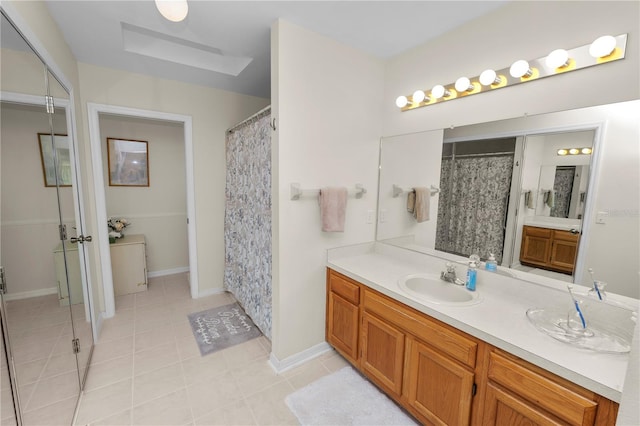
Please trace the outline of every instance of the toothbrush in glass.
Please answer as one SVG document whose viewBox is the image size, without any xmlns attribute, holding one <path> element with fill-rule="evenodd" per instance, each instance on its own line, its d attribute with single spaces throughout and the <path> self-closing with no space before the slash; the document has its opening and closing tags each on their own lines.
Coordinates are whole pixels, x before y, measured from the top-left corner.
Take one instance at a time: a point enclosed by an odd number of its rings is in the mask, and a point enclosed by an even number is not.
<svg viewBox="0 0 640 426">
<path fill-rule="evenodd" d="M 588 272 L 590 273 L 592 279 L 593 287 L 600 301 L 601 299 L 602 301 L 602 296 L 598 287 L 596 280 L 594 278 L 593 268 L 588 268 Z"/>
<path fill-rule="evenodd" d="M 586 322 L 582 312 L 579 306 L 579 303 L 572 293 L 572 287 L 571 285 L 567 285 L 568 290 L 570 295 L 572 299 L 576 310 L 580 319 L 583 329 L 586 329 Z"/>
</svg>

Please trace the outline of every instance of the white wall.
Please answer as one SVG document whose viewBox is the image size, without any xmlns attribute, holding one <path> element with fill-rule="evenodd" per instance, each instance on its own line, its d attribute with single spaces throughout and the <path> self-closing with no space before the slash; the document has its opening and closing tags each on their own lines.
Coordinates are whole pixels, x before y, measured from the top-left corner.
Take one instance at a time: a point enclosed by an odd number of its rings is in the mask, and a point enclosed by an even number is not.
<svg viewBox="0 0 640 426">
<path fill-rule="evenodd" d="M 107 217 L 127 218 L 132 224 L 125 229 L 124 234 L 144 234 L 146 242 L 147 266 L 150 276 L 187 269 L 189 265 L 188 252 L 186 200 L 186 174 L 184 131 L 182 123 L 176 123 L 101 114 L 99 120 L 101 138 Z M 149 187 L 109 186 L 108 169 L 107 138 L 142 140 L 148 142 Z"/>
<path fill-rule="evenodd" d="M 278 130 L 272 133 L 273 183 L 273 309 L 274 313 L 272 355 L 281 360 L 324 342 L 326 249 L 374 240 L 374 223 L 366 223 L 367 211 L 376 209 L 377 172 L 383 81 L 383 66 L 381 61 L 322 36 L 281 20 L 272 26 L 272 107 Z M 294 201 L 289 199 L 290 185 L 296 181 L 304 188 L 318 188 L 326 186 L 346 186 L 351 188 L 357 183 L 362 183 L 368 191 L 363 199 L 348 198 L 345 233 L 325 233 L 321 231 L 319 210 L 316 198 L 310 197 Z"/>
<path fill-rule="evenodd" d="M 200 296 L 223 290 L 224 254 L 225 156 L 225 130 L 269 104 L 268 100 L 180 82 L 156 78 L 128 72 L 100 67 L 78 62 L 80 77 L 80 91 L 83 105 L 89 102 L 94 103 L 142 109 L 191 116 L 193 120 L 193 137 L 196 215 L 197 223 L 197 241 Z M 89 141 L 88 129 L 83 129 L 83 139 Z M 85 117 L 88 112 L 84 108 L 82 112 Z"/>
<path fill-rule="evenodd" d="M 38 133 L 45 133 L 49 131 L 49 118 L 42 107 L 36 107 L 2 103 L 1 112 L 1 167 L 0 186 L 1 200 L 1 232 L 2 254 L 1 263 L 5 268 L 9 295 L 13 297 L 26 297 L 36 295 L 43 291 L 57 292 L 57 281 L 54 268 L 53 251 L 60 243 L 58 227 L 59 222 L 58 201 L 55 187 L 45 187 L 39 146 Z M 69 232 L 73 232 L 71 228 L 75 223 L 73 213 L 73 199 L 70 187 L 61 187 L 60 192 L 60 205 L 63 215 L 63 222 L 67 225 Z M 66 124 L 64 115 L 56 114 L 54 118 L 54 127 L 59 134 L 66 134 Z"/>
<path fill-rule="evenodd" d="M 382 240 L 404 236 L 413 235 L 415 243 L 419 245 L 434 248 L 436 238 L 439 195 L 435 195 L 430 198 L 430 213 L 429 220 L 418 224 L 411 214 L 407 212 L 407 192 L 393 198 L 393 188 L 394 184 L 406 189 L 414 187 L 439 187 L 440 183 L 443 130 L 431 131 L 386 138 L 381 141 L 380 155 L 383 160 L 381 166 L 379 182 L 378 219 L 377 239 Z"/>
</svg>

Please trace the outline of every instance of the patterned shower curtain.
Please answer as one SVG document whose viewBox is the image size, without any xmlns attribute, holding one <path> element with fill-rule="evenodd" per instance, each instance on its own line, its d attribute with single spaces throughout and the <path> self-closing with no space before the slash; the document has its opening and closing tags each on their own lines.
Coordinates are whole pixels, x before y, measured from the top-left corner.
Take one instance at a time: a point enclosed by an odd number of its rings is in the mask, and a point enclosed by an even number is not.
<svg viewBox="0 0 640 426">
<path fill-rule="evenodd" d="M 271 240 L 271 160 L 270 107 L 228 133 L 226 140 L 226 200 L 224 233 L 225 247 L 225 262 L 224 287 L 233 294 L 248 315 L 267 338 L 271 340 L 272 310 L 272 293 L 271 270 L 272 265 Z"/>
<path fill-rule="evenodd" d="M 565 167 L 557 166 L 554 182 L 554 187 L 555 195 L 554 200 L 555 202 L 553 207 L 550 212 L 550 217 L 568 218 L 574 181 L 576 166 L 569 166 Z"/>
<path fill-rule="evenodd" d="M 442 158 L 440 191 L 435 249 L 468 257 L 475 253 L 486 259 L 490 252 L 494 254 L 499 264 L 502 260 L 504 241 L 504 228 L 510 190 L 513 165 L 513 156 L 503 155 L 502 156 L 458 157 L 452 162 L 452 158 Z"/>
</svg>

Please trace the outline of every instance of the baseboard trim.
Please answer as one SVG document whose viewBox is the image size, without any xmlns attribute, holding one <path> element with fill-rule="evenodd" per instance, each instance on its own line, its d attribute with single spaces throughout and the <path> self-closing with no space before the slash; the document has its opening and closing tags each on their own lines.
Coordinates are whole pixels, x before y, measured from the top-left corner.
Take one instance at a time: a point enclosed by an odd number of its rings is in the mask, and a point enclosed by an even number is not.
<svg viewBox="0 0 640 426">
<path fill-rule="evenodd" d="M 327 352 L 332 350 L 331 346 L 325 341 L 310 348 L 286 358 L 283 360 L 279 360 L 272 352 L 270 355 L 269 363 L 272 369 L 278 374 L 280 374 L 311 360 Z"/>
<path fill-rule="evenodd" d="M 54 294 L 58 294 L 58 287 L 52 287 L 48 288 L 29 291 L 14 293 L 3 294 L 3 299 L 7 301 L 23 299 L 42 296 Z"/>
<path fill-rule="evenodd" d="M 186 267 L 182 267 L 163 270 L 153 271 L 148 272 L 147 276 L 150 278 L 171 275 L 180 273 L 189 272 L 190 268 L 188 266 Z"/>
<path fill-rule="evenodd" d="M 209 289 L 201 291 L 199 291 L 198 296 L 197 298 L 201 298 L 214 295 L 221 294 L 225 293 L 227 291 L 223 288 L 212 288 L 214 289 Z"/>
</svg>

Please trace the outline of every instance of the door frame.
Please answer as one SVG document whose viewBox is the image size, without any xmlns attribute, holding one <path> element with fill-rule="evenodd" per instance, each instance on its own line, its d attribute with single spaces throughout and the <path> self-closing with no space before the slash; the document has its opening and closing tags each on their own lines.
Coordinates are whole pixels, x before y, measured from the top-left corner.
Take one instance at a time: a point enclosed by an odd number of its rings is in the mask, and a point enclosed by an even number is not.
<svg viewBox="0 0 640 426">
<path fill-rule="evenodd" d="M 103 160 L 101 145 L 99 115 L 106 114 L 158 120 L 181 123 L 183 127 L 185 148 L 188 246 L 189 252 L 190 292 L 192 298 L 198 298 L 198 278 L 196 226 L 194 161 L 192 133 L 192 116 L 112 105 L 101 104 L 88 102 L 87 106 L 91 156 L 94 173 L 94 188 L 96 211 L 96 219 L 98 224 L 107 224 L 106 197 Z M 101 263 L 105 310 L 103 314 L 104 318 L 109 318 L 115 315 L 115 301 L 108 234 L 106 226 L 97 226 L 98 237 L 97 242 Z"/>
</svg>

